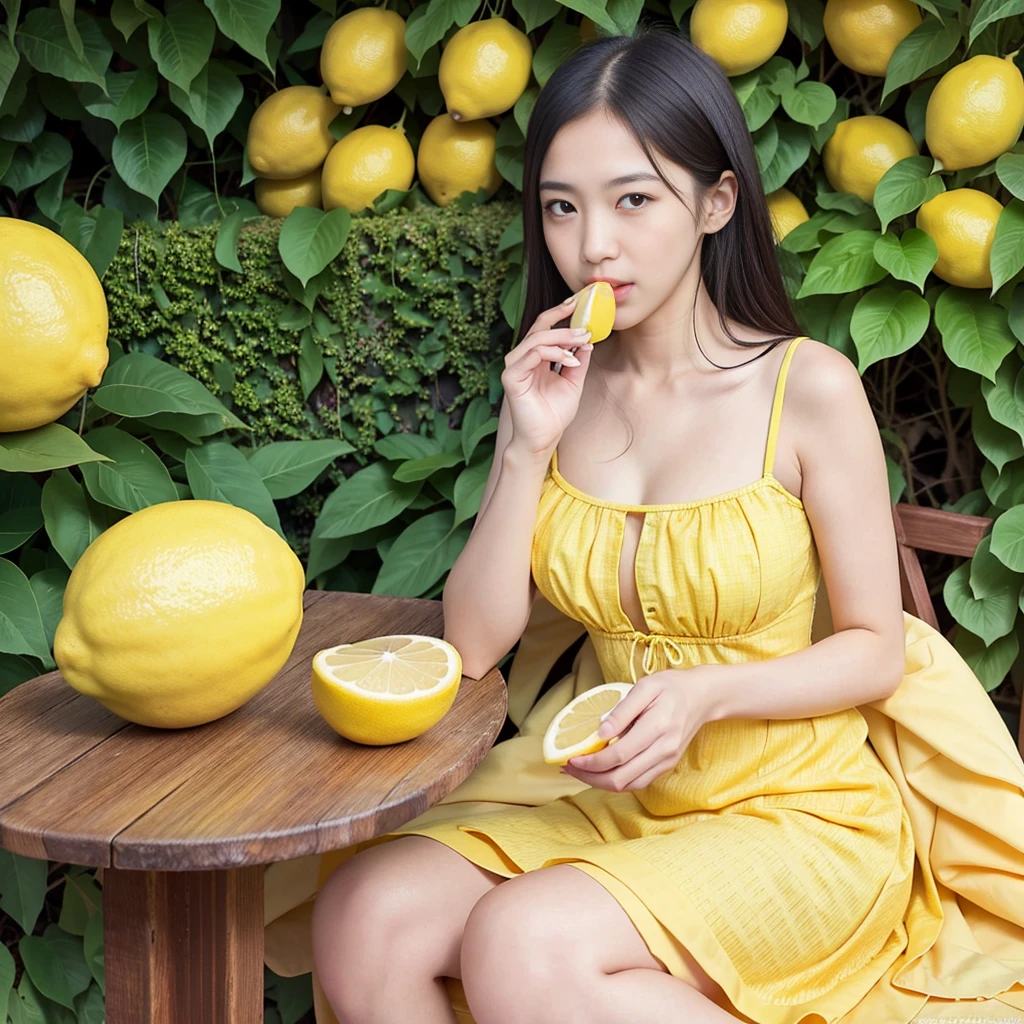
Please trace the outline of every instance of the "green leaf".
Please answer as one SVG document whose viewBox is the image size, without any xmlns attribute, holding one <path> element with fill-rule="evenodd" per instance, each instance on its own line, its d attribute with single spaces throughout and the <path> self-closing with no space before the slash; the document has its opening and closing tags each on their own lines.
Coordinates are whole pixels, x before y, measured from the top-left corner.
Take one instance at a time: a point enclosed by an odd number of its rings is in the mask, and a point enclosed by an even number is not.
<svg viewBox="0 0 1024 1024">
<path fill-rule="evenodd" d="M 580 47 L 581 41 L 577 28 L 559 21 L 548 26 L 544 37 L 534 54 L 532 64 L 534 76 L 542 88 L 554 72 L 566 59 Z"/>
<path fill-rule="evenodd" d="M 456 24 L 463 28 L 473 17 L 480 5 L 480 0 L 432 0 L 432 2 L 414 10 L 406 22 L 405 43 L 417 66 L 430 48 L 441 41 L 449 28 Z"/>
<path fill-rule="evenodd" d="M 207 9 L 196 0 L 167 0 L 166 15 L 149 20 L 147 27 L 150 52 L 162 76 L 179 89 L 188 92 L 192 81 L 210 58 L 216 32 L 214 20 Z"/>
<path fill-rule="evenodd" d="M 98 277 L 102 278 L 117 252 L 123 232 L 124 217 L 120 210 L 108 207 L 95 207 L 87 212 L 78 209 L 73 216 L 66 216 L 61 222 L 61 235 L 73 244 L 87 259 Z"/>
<path fill-rule="evenodd" d="M 615 23 L 617 33 L 623 35 L 631 35 L 635 29 L 644 6 L 644 0 L 607 0 L 607 14 Z"/>
<path fill-rule="evenodd" d="M 47 669 L 52 669 L 54 665 L 46 638 L 38 604 L 28 579 L 18 566 L 6 559 L 0 558 L 0 651 L 12 654 L 27 654 L 39 658 Z"/>
<path fill-rule="evenodd" d="M 1024 343 L 1024 281 L 1015 286 L 1008 315 L 1008 325 L 1012 333 L 1019 342 Z"/>
<path fill-rule="evenodd" d="M 80 938 L 62 933 L 56 926 L 50 925 L 44 936 L 25 935 L 19 940 L 19 951 L 31 980 L 42 995 L 74 1011 L 74 996 L 88 988 L 91 980 L 88 967 L 82 952 L 82 942 Z"/>
<path fill-rule="evenodd" d="M 42 487 L 42 510 L 47 534 L 54 548 L 69 568 L 73 568 L 88 546 L 120 517 L 116 512 L 91 500 L 82 487 L 67 470 L 58 470 L 49 477 Z"/>
<path fill-rule="evenodd" d="M 0 470 L 10 472 L 36 473 L 94 461 L 106 461 L 105 456 L 93 450 L 73 431 L 56 422 L 32 430 L 20 432 L 0 433 Z"/>
<path fill-rule="evenodd" d="M 418 434 L 404 433 L 397 433 L 378 439 L 374 444 L 374 450 L 384 458 L 390 460 L 405 460 L 416 459 L 433 454 L 439 453 L 442 449 L 440 443 L 434 438 Z"/>
<path fill-rule="evenodd" d="M 238 239 L 244 219 L 243 211 L 235 211 L 223 219 L 218 230 L 214 251 L 216 260 L 221 266 L 241 274 L 243 269 L 239 261 L 237 253 Z"/>
<path fill-rule="evenodd" d="M 398 536 L 383 558 L 381 568 L 371 592 L 375 594 L 387 594 L 399 596 L 419 597 L 446 572 L 450 569 L 469 536 L 469 525 L 454 526 L 454 510 L 446 509 L 422 517 L 411 524 Z"/>
<path fill-rule="evenodd" d="M 423 482 L 402 483 L 393 479 L 392 473 L 386 462 L 378 461 L 356 472 L 330 494 L 324 504 L 316 525 L 317 536 L 325 539 L 347 537 L 390 522 L 412 503 L 420 491 Z"/>
<path fill-rule="evenodd" d="M 938 249 L 933 239 L 925 232 L 916 228 L 909 228 L 900 237 L 889 231 L 875 241 L 873 254 L 877 262 L 896 279 L 914 283 L 923 294 L 925 280 L 937 261 Z"/>
<path fill-rule="evenodd" d="M 981 476 L 985 495 L 991 503 L 1004 510 L 1024 502 L 1024 466 L 1019 462 L 1012 462 L 1005 466 L 998 472 L 993 464 L 986 462 L 982 469 Z"/>
<path fill-rule="evenodd" d="M 925 138 L 925 126 L 927 105 L 938 79 L 934 78 L 921 84 L 912 91 L 905 104 L 904 115 L 907 129 L 919 147 L 923 145 Z"/>
<path fill-rule="evenodd" d="M 935 307 L 935 321 L 942 337 L 943 346 L 947 354 L 956 365 L 980 374 L 994 382 L 997 369 L 1007 354 L 1014 348 L 1015 340 L 1009 328 L 1006 310 L 992 304 L 989 298 L 970 289 L 949 287 L 940 295 Z"/>
<path fill-rule="evenodd" d="M 824 7 L 820 0 L 789 0 L 789 28 L 798 38 L 805 42 L 811 50 L 815 49 L 822 41 L 824 37 L 823 20 Z"/>
<path fill-rule="evenodd" d="M 111 22 L 127 42 L 138 27 L 147 21 L 154 15 L 149 12 L 153 9 L 148 4 L 144 5 L 148 10 L 130 0 L 113 0 L 110 13 Z"/>
<path fill-rule="evenodd" d="M 349 211 L 342 206 L 325 213 L 314 208 L 297 207 L 286 217 L 281 227 L 278 244 L 279 252 L 285 267 L 295 275 L 304 287 L 311 278 L 326 268 L 340 253 L 348 237 L 351 218 Z"/>
<path fill-rule="evenodd" d="M 989 412 L 995 421 L 1016 432 L 1024 442 L 1024 371 L 1019 360 L 1013 357 L 1007 357 L 1000 366 L 994 382 L 982 379 L 980 387 Z"/>
<path fill-rule="evenodd" d="M 9 999 L 13 986 L 16 970 L 15 961 L 5 945 L 0 945 L 0 1019 L 6 1019 L 8 1010 Z"/>
<path fill-rule="evenodd" d="M 961 628 L 957 632 L 954 642 L 955 648 L 980 681 L 985 690 L 990 692 L 1002 683 L 1019 654 L 1019 641 L 1014 630 L 987 646 L 984 640 L 965 628 Z"/>
<path fill-rule="evenodd" d="M 989 643 L 1010 632 L 1013 628 L 1017 613 L 1017 599 L 1021 583 L 1018 579 L 1016 591 L 1008 589 L 977 600 L 972 593 L 969 581 L 971 566 L 970 562 L 966 562 L 950 574 L 945 581 L 943 595 L 948 609 L 956 621 Z"/>
<path fill-rule="evenodd" d="M 1024 581 L 1018 574 L 1004 564 L 991 550 L 992 537 L 989 533 L 980 541 L 970 562 L 969 584 L 973 596 L 978 600 L 1008 594 L 1016 605 Z"/>
<path fill-rule="evenodd" d="M 874 245 L 880 234 L 874 231 L 855 230 L 836 237 L 826 242 L 812 260 L 797 298 L 818 294 L 842 294 L 876 283 L 886 276 L 886 270 L 878 265 L 874 257 Z"/>
<path fill-rule="evenodd" d="M 181 167 L 187 153 L 187 136 L 180 123 L 168 114 L 147 112 L 121 125 L 112 145 L 112 157 L 115 168 L 128 187 L 156 202 L 176 171 Z"/>
<path fill-rule="evenodd" d="M 851 333 L 858 352 L 858 370 L 862 375 L 868 366 L 882 359 L 898 355 L 913 347 L 923 336 L 930 320 L 930 306 L 924 298 L 909 290 L 886 284 L 868 291 L 856 304 L 851 322 Z"/>
<path fill-rule="evenodd" d="M 934 162 L 930 156 L 913 156 L 899 161 L 890 167 L 877 184 L 873 197 L 873 204 L 880 218 L 882 230 L 896 217 L 912 212 L 928 200 L 945 191 L 945 186 L 940 176 L 930 172 Z"/>
<path fill-rule="evenodd" d="M 71 935 L 84 936 L 89 919 L 102 910 L 102 891 L 97 885 L 94 876 L 88 872 L 71 870 L 64 873 L 64 886 L 63 897 L 58 924 L 61 929 Z"/>
<path fill-rule="evenodd" d="M 113 426 L 94 428 L 84 436 L 90 445 L 114 461 L 101 463 L 89 463 L 82 466 L 82 473 L 89 492 L 98 502 L 128 512 L 135 512 L 151 505 L 178 500 L 178 495 L 166 467 L 156 454 L 140 440 Z"/>
<path fill-rule="evenodd" d="M 2 104 L 20 61 L 20 56 L 12 41 L 5 35 L 1 35 L 0 40 L 0 102 Z M 0 1014 L 3 1009 L 2 999 L 0 999 Z"/>
<path fill-rule="evenodd" d="M 991 24 L 998 21 L 1019 15 L 1024 13 L 1024 0 L 982 0 L 973 13 L 968 40 L 968 46 L 972 45 L 977 37 Z"/>
<path fill-rule="evenodd" d="M 539 87 L 531 83 L 524 91 L 514 106 L 513 111 L 514 118 L 524 138 L 527 132 L 529 117 L 539 95 Z"/>
<path fill-rule="evenodd" d="M 756 132 L 767 125 L 772 115 L 780 104 L 780 97 L 766 88 L 757 85 L 743 103 L 742 108 L 748 128 L 751 132 Z M 777 143 L 777 131 L 775 137 Z"/>
<path fill-rule="evenodd" d="M 986 405 L 982 402 L 977 402 L 972 408 L 972 424 L 974 440 L 982 454 L 993 464 L 997 472 L 1001 472 L 1004 465 L 1024 456 L 1024 446 L 1019 435 L 995 421 L 990 414 Z"/>
<path fill-rule="evenodd" d="M 926 16 L 918 26 L 897 45 L 888 62 L 881 100 L 885 99 L 894 90 L 923 76 L 928 71 L 940 64 L 952 54 L 961 40 L 961 28 L 956 19 L 950 19 L 945 24 L 937 18 Z"/>
<path fill-rule="evenodd" d="M 778 129 L 778 144 L 772 159 L 762 173 L 762 180 L 765 191 L 769 193 L 785 185 L 794 172 L 806 163 L 810 150 L 810 138 L 805 128 L 800 125 L 789 122 L 782 122 Z"/>
<path fill-rule="evenodd" d="M 238 43 L 244 50 L 257 58 L 273 72 L 273 67 L 269 61 L 266 47 L 268 36 L 280 11 L 281 0 L 205 0 L 206 5 L 213 14 L 220 29 L 228 38 Z"/>
<path fill-rule="evenodd" d="M 273 498 L 280 499 L 294 496 L 313 483 L 322 471 L 339 457 L 355 450 L 348 442 L 334 439 L 273 442 L 254 451 L 249 460 L 249 464 L 261 479 Z"/>
<path fill-rule="evenodd" d="M 70 574 L 68 569 L 55 567 L 37 571 L 30 577 L 30 585 L 38 605 L 48 647 L 52 649 L 56 628 L 62 616 L 64 594 Z"/>
<path fill-rule="evenodd" d="M 324 369 L 323 354 L 321 348 L 314 339 L 311 330 L 305 330 L 301 337 L 298 365 L 299 375 L 303 398 L 307 399 L 312 392 L 319 384 L 322 378 Z"/>
<path fill-rule="evenodd" d="M 426 479 L 438 470 L 462 464 L 464 460 L 461 450 L 456 452 L 446 451 L 407 461 L 395 469 L 394 474 L 395 480 L 406 482 Z"/>
<path fill-rule="evenodd" d="M 990 266 L 993 282 L 991 291 L 992 295 L 1024 267 L 1024 201 L 1014 197 L 1003 209 L 998 220 L 990 253 Z"/>
<path fill-rule="evenodd" d="M 42 490 L 32 477 L 26 474 L 1 474 L 0 479 L 0 554 L 17 549 L 34 535 L 43 524 L 41 505 Z"/>
<path fill-rule="evenodd" d="M 1004 566 L 1018 573 L 1024 572 L 1024 506 L 1017 506 L 1005 512 L 996 519 L 991 532 L 991 552 Z M 1014 594 L 1015 612 L 1018 594 Z M 985 634 L 977 630 L 973 630 L 986 639 Z"/>
<path fill-rule="evenodd" d="M 512 0 L 512 6 L 524 21 L 524 31 L 528 34 L 541 25 L 553 19 L 561 11 L 562 6 L 559 0 Z"/>
<path fill-rule="evenodd" d="M 103 917 L 102 911 L 90 916 L 83 939 L 83 951 L 93 977 L 102 988 L 105 984 L 104 976 Z"/>
<path fill-rule="evenodd" d="M 186 92 L 172 83 L 169 90 L 170 98 L 206 136 L 209 147 L 213 149 L 215 140 L 227 127 L 242 101 L 244 91 L 241 81 L 236 74 L 219 61 L 209 61 L 198 71 Z"/>
<path fill-rule="evenodd" d="M 816 128 L 827 122 L 836 109 L 836 95 L 829 86 L 818 82 L 804 81 L 790 91 L 783 94 L 781 100 L 784 110 L 796 121 Z"/>
<path fill-rule="evenodd" d="M 51 8 L 36 8 L 29 11 L 17 32 L 16 38 L 21 51 L 30 65 L 38 70 L 72 82 L 92 82 L 104 88 L 104 75 L 113 51 L 95 20 L 80 12 L 75 20 L 83 46 L 84 57 L 78 56 L 68 36 L 62 15 L 59 11 Z"/>
<path fill-rule="evenodd" d="M 72 149 L 67 139 L 53 132 L 43 131 L 29 146 L 19 148 L 15 153 L 4 179 L 4 184 L 18 193 L 43 182 L 54 174 L 69 166 L 72 158 Z"/>
<path fill-rule="evenodd" d="M 46 891 L 49 864 L 47 860 L 26 857 L 0 849 L 0 908 L 16 922 L 24 932 L 30 934 L 33 930 L 43 907 Z"/>
<path fill-rule="evenodd" d="M 561 0 L 563 6 L 576 11 L 590 18 L 596 25 L 612 34 L 619 34 L 620 29 L 607 11 L 607 7 L 611 6 L 611 0 Z"/>
<path fill-rule="evenodd" d="M 90 83 L 82 87 L 80 97 L 85 109 L 94 115 L 113 122 L 118 129 L 127 121 L 137 117 L 145 111 L 157 93 L 158 77 L 154 66 L 148 65 L 139 69 L 126 72 L 107 71 L 105 77 L 105 91 Z"/>
<path fill-rule="evenodd" d="M 455 515 L 453 525 L 456 526 L 473 517 L 478 513 L 491 465 L 491 459 L 485 459 L 468 466 L 460 473 L 455 483 L 454 498 Z"/>
<path fill-rule="evenodd" d="M 159 413 L 175 413 L 193 416 L 212 414 L 219 418 L 222 428 L 245 426 L 203 384 L 180 369 L 145 353 L 131 353 L 118 360 L 107 369 L 99 387 L 93 395 L 93 401 L 101 408 L 125 417 L 149 417 Z"/>
<path fill-rule="evenodd" d="M 1024 154 L 1011 152 L 1004 154 L 998 158 L 995 164 L 995 171 L 1000 182 L 1015 197 L 1020 200 L 1024 200 Z"/>
<path fill-rule="evenodd" d="M 283 535 L 277 511 L 269 491 L 256 470 L 238 449 L 226 442 L 217 441 L 187 450 L 185 463 L 187 478 L 195 498 L 222 502 L 248 510 L 279 534 Z"/>
</svg>

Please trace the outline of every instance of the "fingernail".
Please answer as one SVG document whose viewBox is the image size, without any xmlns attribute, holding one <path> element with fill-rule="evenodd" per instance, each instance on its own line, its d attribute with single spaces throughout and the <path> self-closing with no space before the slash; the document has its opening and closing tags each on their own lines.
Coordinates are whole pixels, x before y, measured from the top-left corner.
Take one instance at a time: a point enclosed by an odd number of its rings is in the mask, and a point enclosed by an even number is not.
<svg viewBox="0 0 1024 1024">
<path fill-rule="evenodd" d="M 588 342 L 579 347 L 583 350 L 586 351 L 592 350 L 594 346 L 593 343 Z"/>
<path fill-rule="evenodd" d="M 575 296 L 574 294 L 563 300 L 562 304 L 565 305 L 571 304 L 575 300 Z"/>
<path fill-rule="evenodd" d="M 569 355 L 563 359 L 563 365 L 572 366 L 580 366 L 580 361 L 576 357 Z"/>
<path fill-rule="evenodd" d="M 588 329 L 584 328 L 574 328 L 571 332 L 573 336 L 582 336 L 587 335 L 588 337 L 590 333 Z"/>
</svg>

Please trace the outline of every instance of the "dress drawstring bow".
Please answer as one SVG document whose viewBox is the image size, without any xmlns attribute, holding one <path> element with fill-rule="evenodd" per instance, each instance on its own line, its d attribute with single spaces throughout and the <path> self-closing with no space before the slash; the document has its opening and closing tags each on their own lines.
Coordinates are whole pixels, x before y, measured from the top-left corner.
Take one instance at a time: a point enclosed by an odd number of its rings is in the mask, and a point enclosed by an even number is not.
<svg viewBox="0 0 1024 1024">
<path fill-rule="evenodd" d="M 638 643 L 645 643 L 645 647 L 643 653 L 641 666 L 645 675 L 652 674 L 657 668 L 657 653 L 660 648 L 664 653 L 666 669 L 671 665 L 677 666 L 682 664 L 684 659 L 684 653 L 679 644 L 667 636 L 656 634 L 647 634 L 637 631 L 634 635 L 630 651 L 630 674 L 632 683 L 636 684 L 637 680 L 635 669 L 635 652 Z"/>
</svg>

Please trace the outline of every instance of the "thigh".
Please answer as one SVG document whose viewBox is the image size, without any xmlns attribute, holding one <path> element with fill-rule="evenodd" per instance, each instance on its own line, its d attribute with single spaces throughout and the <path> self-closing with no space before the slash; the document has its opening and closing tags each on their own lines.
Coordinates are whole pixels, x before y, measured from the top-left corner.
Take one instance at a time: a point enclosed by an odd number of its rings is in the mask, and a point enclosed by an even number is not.
<svg viewBox="0 0 1024 1024">
<path fill-rule="evenodd" d="M 437 976 L 458 977 L 462 933 L 470 913 L 480 898 L 506 879 L 478 866 L 440 842 L 424 836 L 408 835 L 369 847 L 339 866 L 322 885 L 314 907 L 312 925 L 314 948 L 358 958 L 362 953 L 372 956 L 377 943 L 392 950 L 408 941 L 412 951 L 420 950 L 433 961 L 426 965 Z"/>
</svg>

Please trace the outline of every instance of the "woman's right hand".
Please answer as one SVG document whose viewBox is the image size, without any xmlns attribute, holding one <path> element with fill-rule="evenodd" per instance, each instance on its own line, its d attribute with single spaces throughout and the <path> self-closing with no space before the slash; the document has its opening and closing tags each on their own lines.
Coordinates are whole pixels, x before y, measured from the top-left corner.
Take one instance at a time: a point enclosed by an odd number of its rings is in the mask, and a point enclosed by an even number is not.
<svg viewBox="0 0 1024 1024">
<path fill-rule="evenodd" d="M 577 336 L 570 328 L 553 328 L 554 324 L 570 316 L 576 303 L 575 299 L 543 311 L 520 342 L 507 354 L 501 380 L 513 425 L 512 442 L 534 453 L 547 453 L 554 449 L 564 431 L 576 414 L 593 347 L 584 348 L 590 341 L 589 331 Z M 561 373 L 553 370 L 550 363 L 561 363 Z"/>
</svg>

